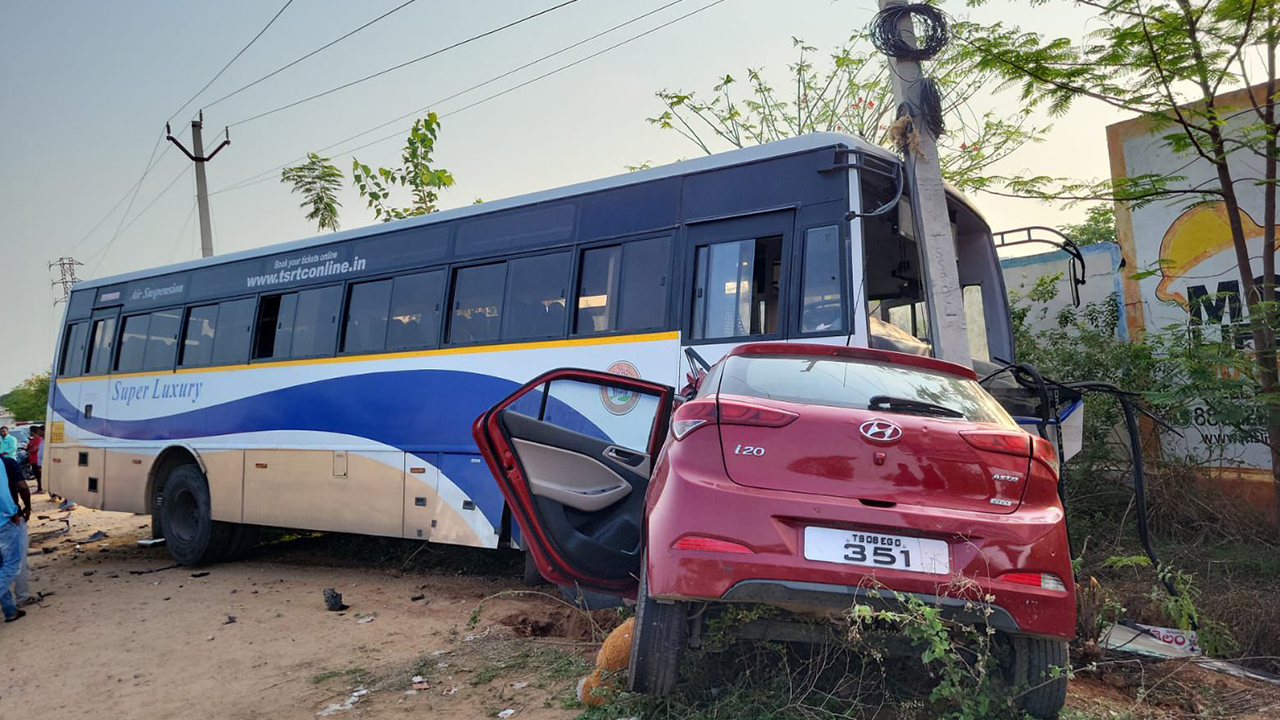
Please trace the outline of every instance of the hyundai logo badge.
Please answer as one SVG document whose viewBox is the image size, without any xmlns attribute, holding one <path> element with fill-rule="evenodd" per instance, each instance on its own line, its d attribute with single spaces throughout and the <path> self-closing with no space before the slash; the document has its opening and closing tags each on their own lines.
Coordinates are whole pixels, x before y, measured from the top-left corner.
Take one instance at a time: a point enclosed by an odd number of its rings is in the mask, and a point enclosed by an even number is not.
<svg viewBox="0 0 1280 720">
<path fill-rule="evenodd" d="M 902 429 L 895 424 L 884 420 L 872 420 L 860 424 L 860 432 L 865 438 L 873 442 L 885 444 L 893 443 L 899 440 L 903 433 Z"/>
</svg>

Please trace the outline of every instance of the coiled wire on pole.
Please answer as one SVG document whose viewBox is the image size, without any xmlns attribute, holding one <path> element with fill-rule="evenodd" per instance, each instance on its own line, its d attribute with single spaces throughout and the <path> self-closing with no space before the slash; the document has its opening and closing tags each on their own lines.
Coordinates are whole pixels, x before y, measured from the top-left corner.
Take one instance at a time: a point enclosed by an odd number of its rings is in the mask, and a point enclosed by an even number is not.
<svg viewBox="0 0 1280 720">
<path fill-rule="evenodd" d="M 881 52 L 897 59 L 917 62 L 931 59 L 947 45 L 950 39 L 948 22 L 942 11 L 928 4 L 917 3 L 888 6 L 877 13 L 870 23 L 869 30 L 871 42 Z M 913 17 L 915 30 L 915 47 L 902 39 L 901 22 L 905 17 Z"/>
</svg>

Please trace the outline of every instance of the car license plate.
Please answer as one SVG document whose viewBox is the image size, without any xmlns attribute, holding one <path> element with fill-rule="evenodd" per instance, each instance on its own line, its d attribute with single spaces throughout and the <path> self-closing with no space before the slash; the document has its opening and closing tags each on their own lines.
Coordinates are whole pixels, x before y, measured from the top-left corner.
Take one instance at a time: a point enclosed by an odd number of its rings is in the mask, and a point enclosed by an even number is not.
<svg viewBox="0 0 1280 720">
<path fill-rule="evenodd" d="M 943 541 L 862 531 L 855 531 L 818 527 L 806 527 L 804 535 L 804 557 L 808 560 L 945 575 L 949 573 L 949 551 L 947 543 Z"/>
</svg>

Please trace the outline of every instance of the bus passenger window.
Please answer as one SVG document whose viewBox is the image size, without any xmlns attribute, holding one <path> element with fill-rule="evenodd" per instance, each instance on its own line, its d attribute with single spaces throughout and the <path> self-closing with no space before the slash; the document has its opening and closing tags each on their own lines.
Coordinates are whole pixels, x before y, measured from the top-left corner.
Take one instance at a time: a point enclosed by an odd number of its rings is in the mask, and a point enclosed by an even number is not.
<svg viewBox="0 0 1280 720">
<path fill-rule="evenodd" d="M 449 343 L 467 343 L 497 341 L 499 334 L 506 274 L 506 262 L 462 268 L 455 271 L 452 310 L 448 339 Z"/>
<path fill-rule="evenodd" d="M 777 332 L 782 240 L 781 236 L 708 245 L 698 248 L 696 260 L 693 335 L 694 339 L 716 339 L 771 334 Z"/>
<path fill-rule="evenodd" d="M 549 255 L 528 257 L 510 261 L 510 279 L 502 336 L 504 340 L 555 337 L 562 335 L 564 329 L 567 283 L 570 261 L 569 253 L 563 252 Z"/>
<path fill-rule="evenodd" d="M 92 339 L 87 374 L 105 374 L 109 372 L 113 353 L 116 318 L 105 318 L 93 321 Z"/>
<path fill-rule="evenodd" d="M 209 364 L 212 352 L 218 308 L 215 304 L 191 308 L 188 312 L 179 365 L 185 367 L 205 366 Z"/>
<path fill-rule="evenodd" d="M 291 349 L 294 324 L 294 316 L 297 303 L 297 293 L 292 293 L 284 295 L 268 296 L 261 299 L 255 336 L 253 359 L 275 359 L 288 357 Z"/>
<path fill-rule="evenodd" d="M 212 365 L 242 364 L 248 360 L 253 324 L 254 313 L 256 302 L 252 297 L 220 303 L 218 311 L 214 345 L 211 358 Z"/>
<path fill-rule="evenodd" d="M 841 271 L 839 233 L 837 226 L 809 229 L 805 239 L 802 292 L 801 333 L 838 332 L 844 330 L 841 296 Z"/>
<path fill-rule="evenodd" d="M 135 315 L 124 319 L 118 351 L 114 368 L 118 372 L 136 372 L 142 368 L 147 341 L 150 315 Z"/>
<path fill-rule="evenodd" d="M 83 370 L 83 362 L 88 325 L 85 321 L 67 327 L 62 348 L 62 355 L 58 373 L 59 377 L 75 377 L 81 375 Z"/>
<path fill-rule="evenodd" d="M 181 309 L 156 311 L 150 317 L 147 343 L 141 369 L 148 370 L 169 369 L 173 368 L 177 347 L 177 341 L 181 326 Z"/>
<path fill-rule="evenodd" d="M 306 290 L 298 293 L 290 357 L 309 357 L 333 355 L 336 340 L 338 315 L 340 311 L 342 291 L 340 286 L 329 287 Z"/>
<path fill-rule="evenodd" d="M 617 291 L 619 282 L 622 250 L 620 246 L 583 250 L 580 267 L 574 334 L 587 334 L 614 330 L 616 325 Z"/>
<path fill-rule="evenodd" d="M 669 239 L 664 237 L 625 243 L 624 248 L 624 258 L 622 267 L 621 298 L 619 313 L 619 327 L 623 330 L 637 330 L 665 327 L 667 299 L 667 271 L 669 263 Z"/>
<path fill-rule="evenodd" d="M 391 305 L 386 336 L 386 349 L 392 351 L 413 348 L 432 347 L 436 345 L 441 318 L 444 271 L 438 270 L 419 274 L 395 277 L 391 296 Z"/>
<path fill-rule="evenodd" d="M 387 319 L 392 290 L 392 279 L 350 285 L 341 349 L 345 353 L 363 353 L 378 352 L 384 349 L 387 332 Z"/>
</svg>

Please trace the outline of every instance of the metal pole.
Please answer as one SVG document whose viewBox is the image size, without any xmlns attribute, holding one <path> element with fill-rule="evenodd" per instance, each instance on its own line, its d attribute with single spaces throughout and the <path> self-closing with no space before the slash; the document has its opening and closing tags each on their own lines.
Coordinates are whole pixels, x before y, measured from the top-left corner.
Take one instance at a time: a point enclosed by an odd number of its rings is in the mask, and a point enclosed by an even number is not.
<svg viewBox="0 0 1280 720">
<path fill-rule="evenodd" d="M 935 355 L 939 358 L 972 367 L 972 357 L 969 347 L 962 293 L 960 286 L 956 245 L 951 226 L 940 168 L 936 139 L 923 122 L 913 116 L 913 126 L 917 142 L 907 149 L 907 179 L 911 194 L 918 240 L 922 244 L 923 268 L 922 279 Z M 921 106 L 921 81 L 924 77 L 919 62 L 888 57 L 895 98 L 899 106 L 905 104 L 916 113 Z M 899 24 L 899 31 L 904 41 L 915 46 L 915 37 L 910 15 L 905 13 Z M 901 0 L 878 0 L 881 9 L 905 3 Z"/>
<path fill-rule="evenodd" d="M 200 119 L 193 120 L 191 124 L 192 131 L 193 153 L 199 159 L 195 163 L 196 186 L 200 229 L 202 257 L 211 257 L 213 253 L 210 216 L 202 136 L 202 112 Z"/>
</svg>

